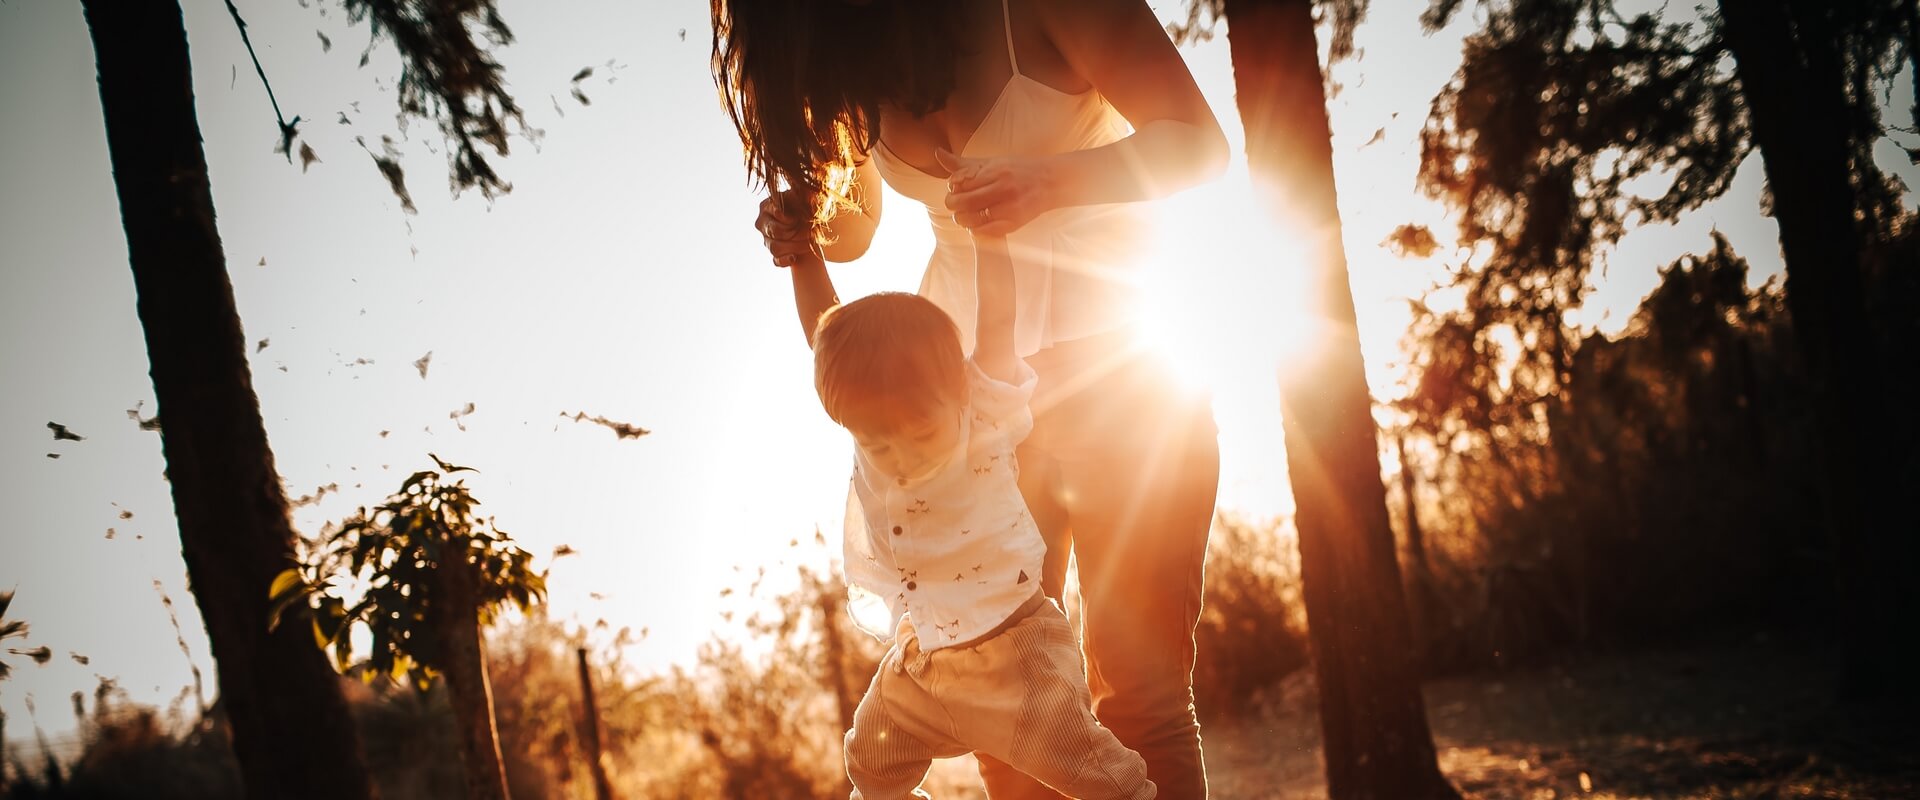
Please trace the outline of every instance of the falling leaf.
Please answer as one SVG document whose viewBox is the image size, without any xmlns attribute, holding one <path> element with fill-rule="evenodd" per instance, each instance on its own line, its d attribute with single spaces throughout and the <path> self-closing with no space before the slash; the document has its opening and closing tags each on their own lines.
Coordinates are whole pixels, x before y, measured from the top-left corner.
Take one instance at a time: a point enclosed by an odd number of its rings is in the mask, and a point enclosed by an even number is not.
<svg viewBox="0 0 1920 800">
<path fill-rule="evenodd" d="M 256 349 L 256 353 L 263 351 L 270 345 L 270 338 L 262 338 L 257 344 Z"/>
<path fill-rule="evenodd" d="M 594 69 L 592 66 L 587 66 L 578 71 L 571 79 L 571 82 L 578 83 L 592 76 Z"/>
<path fill-rule="evenodd" d="M 266 257 L 262 256 L 259 260 L 257 265 L 263 267 L 267 265 L 267 261 Z"/>
<path fill-rule="evenodd" d="M 379 437 L 384 439 L 388 437 L 390 433 L 390 430 L 381 430 L 378 434 Z"/>
<path fill-rule="evenodd" d="M 111 540 L 115 539 L 117 533 L 115 528 L 109 527 L 106 530 L 104 539 Z"/>
<path fill-rule="evenodd" d="M 117 517 L 122 520 L 128 520 L 134 517 L 133 511 L 122 509 Z"/>
<path fill-rule="evenodd" d="M 350 125 L 352 124 L 345 112 L 338 112 L 338 116 L 337 125 Z"/>
<path fill-rule="evenodd" d="M 356 142 L 360 144 L 374 162 L 382 175 L 388 182 L 392 191 L 400 201 L 404 210 L 409 214 L 417 214 L 417 209 L 414 205 L 405 183 L 404 172 L 398 161 L 399 154 L 390 137 L 382 136 L 384 155 L 376 155 L 366 145 L 363 138 L 356 136 Z"/>
<path fill-rule="evenodd" d="M 322 32 L 316 30 L 316 34 L 321 44 L 324 52 L 330 52 L 332 44 L 330 39 Z"/>
<path fill-rule="evenodd" d="M 1432 232 L 1427 226 L 1408 223 L 1399 226 L 1393 230 L 1381 244 L 1396 255 L 1403 258 L 1429 258 L 1437 251 L 1439 244 Z"/>
<path fill-rule="evenodd" d="M 57 453 L 50 453 L 46 453 L 46 458 L 58 460 L 57 459 L 61 458 L 61 454 Z"/>
<path fill-rule="evenodd" d="M 553 108 L 557 115 L 563 118 L 565 117 L 565 112 L 559 104 L 554 96 L 550 94 L 549 97 Z"/>
<path fill-rule="evenodd" d="M 563 544 L 556 546 L 553 550 L 552 558 L 558 558 L 576 554 L 579 552 L 569 545 Z"/>
<path fill-rule="evenodd" d="M 722 589 L 721 589 L 718 596 L 723 598 L 731 596 L 735 590 L 731 587 L 727 587 Z"/>
<path fill-rule="evenodd" d="M 69 656 L 74 662 L 80 665 L 85 666 L 90 664 L 90 658 L 79 653 L 70 651 Z"/>
<path fill-rule="evenodd" d="M 571 92 L 573 97 L 584 106 L 591 106 L 591 99 L 585 94 L 579 86 L 575 86 Z"/>
<path fill-rule="evenodd" d="M 302 142 L 299 151 L 302 167 L 303 174 L 307 171 L 311 164 L 321 160 L 308 143 Z"/>
<path fill-rule="evenodd" d="M 46 426 L 53 431 L 53 436 L 56 441 L 62 440 L 83 441 L 85 437 L 73 433 L 64 425 L 54 422 L 49 421 Z"/>
<path fill-rule="evenodd" d="M 412 363 L 419 372 L 420 377 L 424 380 L 427 376 L 429 366 L 433 353 L 430 351 Z"/>
<path fill-rule="evenodd" d="M 560 417 L 569 418 L 577 422 L 592 422 L 611 429 L 621 439 L 636 439 L 651 433 L 651 431 L 633 424 L 615 421 L 602 416 L 589 416 L 582 412 L 577 412 L 571 415 L 560 411 Z"/>
<path fill-rule="evenodd" d="M 684 42 L 686 40 L 687 30 L 686 28 L 680 28 L 678 31 L 678 36 L 680 40 Z"/>
<path fill-rule="evenodd" d="M 470 401 L 462 409 L 448 413 L 449 419 L 454 420 L 459 430 L 463 431 L 467 430 L 461 420 L 464 417 L 473 414 L 476 409 L 476 404 Z"/>
<path fill-rule="evenodd" d="M 1358 149 L 1364 149 L 1385 140 L 1386 136 L 1386 130 L 1384 126 L 1375 131 L 1371 138 L 1363 144 Z"/>
</svg>

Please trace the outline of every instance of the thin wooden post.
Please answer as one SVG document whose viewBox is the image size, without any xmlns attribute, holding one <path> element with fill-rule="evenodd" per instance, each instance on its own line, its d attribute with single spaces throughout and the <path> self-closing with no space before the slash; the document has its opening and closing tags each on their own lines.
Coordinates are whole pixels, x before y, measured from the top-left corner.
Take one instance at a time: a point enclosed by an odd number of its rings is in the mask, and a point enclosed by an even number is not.
<svg viewBox="0 0 1920 800">
<path fill-rule="evenodd" d="M 589 669 L 586 647 L 576 648 L 579 679 L 583 700 L 586 749 L 597 800 L 613 800 L 613 794 L 602 761 L 601 729 L 595 694 Z"/>
</svg>

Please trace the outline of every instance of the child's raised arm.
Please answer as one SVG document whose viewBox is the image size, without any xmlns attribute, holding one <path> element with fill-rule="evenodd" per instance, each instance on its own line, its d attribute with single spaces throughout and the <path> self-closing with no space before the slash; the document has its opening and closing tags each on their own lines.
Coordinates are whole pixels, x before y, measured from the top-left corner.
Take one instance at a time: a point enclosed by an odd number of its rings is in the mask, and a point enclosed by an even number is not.
<svg viewBox="0 0 1920 800">
<path fill-rule="evenodd" d="M 1013 271 L 1006 238 L 975 235 L 977 300 L 974 362 L 990 377 L 998 381 L 1013 383 L 1019 380 L 1020 364 L 1015 345 L 1015 291 Z"/>
<path fill-rule="evenodd" d="M 837 295 L 825 267 L 821 248 L 813 240 L 807 214 L 807 201 L 795 191 L 774 192 L 762 202 L 756 222 L 776 266 L 789 268 L 792 279 L 796 308 L 806 341 L 811 347 L 815 330 L 820 315 L 838 303 Z"/>
<path fill-rule="evenodd" d="M 795 305 L 807 344 L 812 346 L 816 326 L 821 315 L 839 302 L 823 259 L 816 252 L 796 257 L 789 269 L 792 278 Z"/>
</svg>

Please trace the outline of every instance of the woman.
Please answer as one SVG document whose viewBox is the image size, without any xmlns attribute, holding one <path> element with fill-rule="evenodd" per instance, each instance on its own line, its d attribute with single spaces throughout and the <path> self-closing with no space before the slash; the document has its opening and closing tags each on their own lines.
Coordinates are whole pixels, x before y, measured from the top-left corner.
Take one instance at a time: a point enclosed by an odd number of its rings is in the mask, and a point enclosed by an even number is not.
<svg viewBox="0 0 1920 800">
<path fill-rule="evenodd" d="M 1224 169 L 1228 149 L 1221 129 L 1171 42 L 1143 0 L 712 0 L 715 78 L 744 143 L 751 175 L 772 189 L 756 223 L 780 266 L 804 249 L 819 247 L 829 261 L 851 261 L 866 251 L 881 215 L 879 181 L 926 205 L 937 242 L 919 291 L 961 324 L 964 347 L 972 348 L 974 232 L 1006 236 L 1017 276 L 1017 349 L 1037 373 L 1034 432 L 1018 450 L 1022 492 L 1049 545 L 1042 587 L 1059 598 L 1070 553 L 1079 563 L 1085 652 L 1097 717 L 1143 758 L 1162 798 L 1201 798 L 1207 789 L 1190 687 L 1204 558 L 1218 474 L 1216 433 L 1205 398 L 1181 393 L 1162 366 L 1135 346 L 1136 276 L 1149 200 L 1212 178 Z M 984 755 L 981 772 L 994 800 L 1060 796 Z"/>
</svg>

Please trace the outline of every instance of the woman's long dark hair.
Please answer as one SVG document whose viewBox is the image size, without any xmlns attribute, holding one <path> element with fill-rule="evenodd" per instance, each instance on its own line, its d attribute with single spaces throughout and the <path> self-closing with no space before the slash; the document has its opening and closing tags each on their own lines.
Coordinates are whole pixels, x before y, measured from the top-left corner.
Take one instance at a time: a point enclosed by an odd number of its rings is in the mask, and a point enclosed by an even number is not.
<svg viewBox="0 0 1920 800">
<path fill-rule="evenodd" d="M 852 201 L 845 192 L 854 167 L 879 140 L 880 106 L 886 103 L 919 116 L 942 108 L 954 85 L 958 49 L 956 17 L 960 3 L 949 0 L 876 0 L 863 4 L 837 0 L 710 0 L 713 26 L 712 69 L 724 104 L 742 141 L 750 180 L 762 187 L 799 189 L 811 195 L 816 224 L 827 222 L 837 208 Z"/>
</svg>

